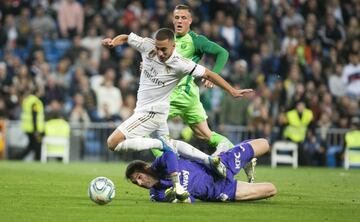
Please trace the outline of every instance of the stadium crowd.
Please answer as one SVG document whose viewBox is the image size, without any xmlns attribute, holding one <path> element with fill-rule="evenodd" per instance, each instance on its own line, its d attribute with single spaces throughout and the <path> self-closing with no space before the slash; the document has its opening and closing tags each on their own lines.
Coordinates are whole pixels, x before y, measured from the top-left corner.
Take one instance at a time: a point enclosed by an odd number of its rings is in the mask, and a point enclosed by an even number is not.
<svg viewBox="0 0 360 222">
<path fill-rule="evenodd" d="M 312 116 L 306 124 L 308 130 L 303 144 L 314 155 L 320 155 L 316 164 L 323 165 L 326 131 L 331 128 L 350 128 L 351 121 L 360 116 L 360 0 L 216 0 L 212 1 L 148 0 L 123 1 L 119 0 L 31 0 L 3 0 L 0 5 L 0 117 L 12 120 L 20 120 L 22 98 L 31 90 L 43 101 L 46 114 L 59 111 L 69 122 L 97 122 L 120 121 L 130 117 L 135 106 L 141 56 L 128 46 L 122 46 L 110 50 L 101 46 L 101 40 L 106 37 L 112 38 L 118 34 L 133 32 L 150 38 L 158 28 L 165 27 L 172 28 L 172 11 L 177 4 L 185 3 L 191 7 L 193 17 L 192 30 L 223 46 L 229 53 L 229 60 L 221 75 L 238 88 L 255 88 L 256 92 L 251 98 L 233 99 L 218 88 L 209 89 L 201 88 L 201 98 L 208 115 L 210 127 L 223 129 L 225 125 L 243 125 L 257 133 L 257 137 L 265 137 L 273 141 L 287 135 L 286 126 L 291 125 L 289 110 L 296 110 L 301 113 L 306 109 Z M 213 58 L 205 57 L 201 62 L 212 68 Z M 278 127 L 281 133 L 273 135 L 272 127 Z"/>
</svg>

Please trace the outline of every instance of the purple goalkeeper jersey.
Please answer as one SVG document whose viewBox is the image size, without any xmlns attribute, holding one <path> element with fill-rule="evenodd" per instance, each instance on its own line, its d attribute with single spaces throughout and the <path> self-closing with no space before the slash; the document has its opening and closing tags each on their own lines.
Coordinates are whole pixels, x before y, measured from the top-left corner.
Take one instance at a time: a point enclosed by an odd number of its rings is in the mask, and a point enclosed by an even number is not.
<svg viewBox="0 0 360 222">
<path fill-rule="evenodd" d="M 168 176 L 171 173 L 176 172 L 180 172 L 180 183 L 191 195 L 191 201 L 193 202 L 197 199 L 208 201 L 234 201 L 235 197 L 237 181 L 233 177 L 253 158 L 254 152 L 250 144 L 246 142 L 242 142 L 230 150 L 221 154 L 220 155 L 221 160 L 227 168 L 227 178 L 220 178 L 215 175 L 213 171 L 208 168 L 203 164 L 198 162 L 186 159 L 178 158 L 174 152 L 166 152 L 154 161 L 151 167 L 160 177 L 160 182 L 150 189 L 150 198 L 154 201 L 167 201 L 165 197 L 165 189 L 172 187 L 172 183 Z"/>
</svg>

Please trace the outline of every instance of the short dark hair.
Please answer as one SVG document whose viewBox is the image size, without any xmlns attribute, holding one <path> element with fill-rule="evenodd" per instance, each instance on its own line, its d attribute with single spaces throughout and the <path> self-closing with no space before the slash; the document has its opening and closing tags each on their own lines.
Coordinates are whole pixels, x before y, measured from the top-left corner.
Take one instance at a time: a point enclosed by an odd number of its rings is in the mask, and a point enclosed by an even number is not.
<svg viewBox="0 0 360 222">
<path fill-rule="evenodd" d="M 191 10 L 189 6 L 184 4 L 180 4 L 176 6 L 174 10 L 188 10 L 191 15 Z"/>
<path fill-rule="evenodd" d="M 146 162 L 141 160 L 135 160 L 131 162 L 130 162 L 126 169 L 125 174 L 126 178 L 129 179 L 130 179 L 131 175 L 132 175 L 136 172 L 138 172 L 148 174 L 154 177 L 154 178 L 158 178 L 158 177 L 153 170 L 151 170 L 150 166 L 151 165 Z"/>
<path fill-rule="evenodd" d="M 173 31 L 171 29 L 167 28 L 162 28 L 160 29 L 156 32 L 155 39 L 161 41 L 166 40 L 170 40 L 174 41 L 174 37 L 175 35 Z"/>
</svg>

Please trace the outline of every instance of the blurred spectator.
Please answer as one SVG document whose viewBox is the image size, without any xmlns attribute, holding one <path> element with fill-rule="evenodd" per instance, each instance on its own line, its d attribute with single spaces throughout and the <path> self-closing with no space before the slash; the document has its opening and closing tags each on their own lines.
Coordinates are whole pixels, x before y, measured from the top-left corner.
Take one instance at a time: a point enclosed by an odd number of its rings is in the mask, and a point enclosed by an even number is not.
<svg viewBox="0 0 360 222">
<path fill-rule="evenodd" d="M 69 122 L 71 123 L 75 123 L 82 124 L 85 126 L 90 124 L 91 120 L 88 114 L 84 104 L 84 96 L 80 93 L 76 93 L 73 97 L 74 104 L 70 112 Z"/>
<path fill-rule="evenodd" d="M 310 74 L 308 78 L 309 78 L 309 80 L 313 81 L 316 87 L 319 87 L 322 83 L 326 83 L 326 79 L 324 75 L 323 76 L 323 71 L 321 62 L 318 60 L 314 60 L 311 66 Z"/>
<path fill-rule="evenodd" d="M 359 53 L 360 52 L 356 51 L 357 52 L 351 51 L 348 57 L 349 59 L 349 63 L 344 67 L 342 75 L 342 80 L 346 87 L 346 92 L 349 97 L 354 98 L 360 99 L 360 68 Z"/>
<path fill-rule="evenodd" d="M 326 24 L 320 27 L 319 34 L 320 37 L 325 48 L 329 48 L 336 45 L 336 42 L 340 40 L 345 42 L 345 33 L 344 29 L 341 25 L 337 24 L 335 17 L 331 14 L 328 14 L 326 18 Z"/>
<path fill-rule="evenodd" d="M 313 130 L 308 130 L 306 134 L 306 137 L 303 145 L 304 153 L 303 152 L 304 165 L 308 166 L 312 165 L 315 166 L 325 166 L 326 160 L 326 150 L 324 145 L 322 144 L 320 139 Z"/>
<path fill-rule="evenodd" d="M 81 58 L 80 55 L 84 52 L 88 54 L 90 54 L 90 50 L 83 46 L 82 47 L 81 40 L 81 36 L 79 35 L 75 35 L 73 38 L 73 42 L 72 47 L 69 48 L 65 53 L 64 57 L 65 57 L 69 58 L 72 63 L 73 64 L 74 64 Z M 84 66 L 83 68 L 85 68 Z"/>
<path fill-rule="evenodd" d="M 294 8 L 290 6 L 286 10 L 286 15 L 282 18 L 281 25 L 282 30 L 285 32 L 287 31 L 289 27 L 296 27 L 300 28 L 302 27 L 304 23 L 304 19 L 301 14 L 297 13 Z"/>
<path fill-rule="evenodd" d="M 313 120 L 313 114 L 311 110 L 307 109 L 304 102 L 303 101 L 299 101 L 296 105 L 295 109 L 290 110 L 286 114 L 287 126 L 284 131 L 284 136 L 294 142 L 298 144 L 299 148 L 299 161 L 300 165 L 302 165 L 306 163 L 306 153 L 304 153 L 303 141 L 304 142 L 305 141 L 306 133 L 308 129 L 311 125 Z"/>
<path fill-rule="evenodd" d="M 15 19 L 14 15 L 10 14 L 6 16 L 5 15 L 4 29 L 6 36 L 7 41 L 6 44 L 7 48 L 8 48 L 12 49 L 16 47 L 16 43 L 19 36 L 19 34 L 16 26 Z"/>
<path fill-rule="evenodd" d="M 69 69 L 70 67 L 71 62 L 70 61 L 68 58 L 62 58 L 58 63 L 56 67 L 56 71 L 55 69 L 53 73 L 58 81 L 56 82 L 66 90 L 69 90 L 70 86 L 71 78 L 71 73 Z"/>
<path fill-rule="evenodd" d="M 16 25 L 18 32 L 19 35 L 17 41 L 18 46 L 23 47 L 27 47 L 27 46 L 29 43 L 29 37 L 31 34 L 31 29 L 30 20 L 31 22 L 30 12 L 29 8 L 25 8 L 25 7 L 21 9 L 21 12 L 19 16 L 17 16 L 16 21 Z"/>
<path fill-rule="evenodd" d="M 45 106 L 49 105 L 51 101 L 56 100 L 62 103 L 65 101 L 65 96 L 64 92 L 65 90 L 62 86 L 57 84 L 56 77 L 53 75 L 49 75 L 47 79 L 46 85 L 45 88 L 44 102 Z"/>
<path fill-rule="evenodd" d="M 232 83 L 239 85 L 239 88 L 250 88 L 254 87 L 254 80 L 253 78 L 248 71 L 248 65 L 246 61 L 244 60 L 238 60 L 234 62 L 231 72 L 231 76 L 228 78 L 230 78 Z"/>
<path fill-rule="evenodd" d="M 257 30 L 256 24 L 256 20 L 254 19 L 249 19 L 246 23 L 243 32 L 243 38 L 240 45 L 239 53 L 240 57 L 251 63 L 251 59 L 254 54 L 259 52 L 259 44 L 258 39 L 256 35 L 256 28 Z M 233 58 L 236 59 L 237 57 Z"/>
<path fill-rule="evenodd" d="M 89 79 L 84 77 L 79 79 L 79 87 L 74 96 L 74 99 L 76 94 L 81 94 L 81 95 L 83 98 L 83 104 L 86 110 L 90 116 L 91 121 L 96 121 L 99 119 L 97 111 L 97 100 L 95 91 L 90 87 L 89 80 Z M 81 100 L 78 98 L 77 98 L 77 99 Z"/>
<path fill-rule="evenodd" d="M 10 89 L 9 89 L 12 84 L 12 78 L 9 73 L 7 69 L 6 63 L 4 62 L 0 62 L 0 95 L 8 95 Z"/>
<path fill-rule="evenodd" d="M 357 17 L 351 17 L 347 28 L 347 35 L 348 39 L 352 40 L 353 39 L 359 39 L 360 35 L 360 30 L 359 21 Z"/>
<path fill-rule="evenodd" d="M 284 37 L 281 44 L 281 53 L 284 54 L 288 54 L 292 55 L 295 53 L 295 49 L 297 46 L 299 42 L 298 37 L 299 39 L 299 29 L 295 26 L 289 26 L 286 31 L 285 39 Z"/>
<path fill-rule="evenodd" d="M 90 27 L 88 30 L 87 34 L 81 41 L 81 45 L 90 50 L 91 56 L 91 60 L 96 62 L 98 63 L 100 59 L 100 56 L 102 48 L 101 42 L 102 38 L 103 37 L 98 35 L 95 28 L 94 27 Z"/>
<path fill-rule="evenodd" d="M 31 28 L 33 32 L 33 33 L 41 35 L 44 38 L 55 38 L 57 34 L 55 22 L 52 17 L 46 14 L 44 10 L 41 6 L 38 6 L 35 10 L 35 14 L 33 18 L 31 20 Z"/>
<path fill-rule="evenodd" d="M 342 65 L 338 63 L 336 66 L 335 73 L 333 73 L 329 76 L 328 83 L 331 94 L 337 97 L 341 97 L 341 96 L 345 95 L 346 89 L 344 82 L 342 80 L 342 75 L 343 67 Z"/>
<path fill-rule="evenodd" d="M 34 95 L 29 89 L 23 96 L 22 107 L 21 122 L 23 131 L 27 134 L 29 141 L 27 148 L 20 153 L 17 158 L 22 159 L 26 157 L 31 151 L 35 151 L 35 160 L 40 160 L 41 150 L 41 143 L 44 131 L 45 118 L 44 117 L 44 108 L 43 104 L 39 98 L 38 90 Z"/>
<path fill-rule="evenodd" d="M 84 15 L 83 8 L 81 4 L 74 0 L 62 0 L 58 10 L 58 21 L 59 23 L 61 36 L 64 38 L 72 38 L 77 35 L 81 35 L 83 33 L 84 23 Z"/>
<path fill-rule="evenodd" d="M 6 47 L 7 39 L 8 39 L 7 34 L 7 29 L 6 31 L 1 22 L 0 23 L 0 50 L 5 48 Z"/>
<path fill-rule="evenodd" d="M 29 54 L 27 60 L 27 64 L 31 65 L 32 64 L 34 63 L 35 57 L 36 52 L 40 51 L 44 52 L 45 50 L 44 46 L 43 45 L 43 37 L 39 34 L 35 34 L 33 40 L 33 42 L 30 48 L 29 49 Z"/>
<path fill-rule="evenodd" d="M 100 87 L 96 90 L 97 100 L 97 107 L 98 113 L 100 118 L 104 120 L 118 120 L 120 117 L 120 109 L 122 105 L 122 95 L 119 89 L 114 86 L 115 74 L 115 70 L 110 68 L 105 72 L 103 82 Z"/>
<path fill-rule="evenodd" d="M 234 18 L 230 16 L 226 16 L 225 22 L 223 26 L 220 26 L 220 34 L 227 42 L 227 44 L 231 47 L 227 49 L 230 51 L 230 57 L 235 58 L 235 59 L 238 58 L 238 52 L 239 46 L 241 42 L 241 35 L 240 31 L 234 24 Z"/>
</svg>

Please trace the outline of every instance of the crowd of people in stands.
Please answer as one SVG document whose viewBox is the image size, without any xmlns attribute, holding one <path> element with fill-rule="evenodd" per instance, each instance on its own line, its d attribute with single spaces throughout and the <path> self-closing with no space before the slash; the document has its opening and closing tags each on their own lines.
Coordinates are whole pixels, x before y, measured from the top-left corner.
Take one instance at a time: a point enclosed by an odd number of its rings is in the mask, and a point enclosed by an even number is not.
<svg viewBox="0 0 360 222">
<path fill-rule="evenodd" d="M 36 89 L 44 105 L 46 114 L 55 111 L 59 112 L 70 122 L 97 122 L 120 121 L 130 116 L 135 106 L 141 56 L 129 47 L 124 46 L 109 50 L 101 46 L 101 39 L 108 37 L 112 38 L 118 34 L 134 32 L 141 36 L 152 37 L 155 31 L 162 27 L 172 28 L 172 10 L 178 4 L 184 3 L 189 5 L 193 12 L 192 30 L 207 37 L 229 51 L 229 60 L 221 75 L 238 87 L 255 89 L 256 93 L 251 98 L 235 99 L 227 95 L 217 88 L 209 89 L 201 88 L 201 99 L 208 114 L 210 127 L 223 129 L 225 125 L 243 125 L 256 132 L 262 137 L 271 137 L 273 126 L 283 130 L 289 123 L 287 115 L 289 111 L 296 109 L 303 103 L 303 109 L 311 111 L 313 118 L 307 125 L 308 131 L 305 141 L 314 141 L 315 129 L 322 129 L 317 138 L 324 141 L 328 128 L 350 128 L 351 119 L 360 115 L 360 2 L 355 0 L 218 0 L 211 1 L 149 0 L 135 0 L 131 1 L 111 0 L 96 1 L 92 0 L 3 0 L 0 4 L 0 117 L 12 120 L 19 120 L 21 111 L 21 101 L 27 91 Z M 201 62 L 210 68 L 213 64 L 213 57 L 205 57 Z M 319 153 L 322 148 L 315 147 Z"/>
</svg>

